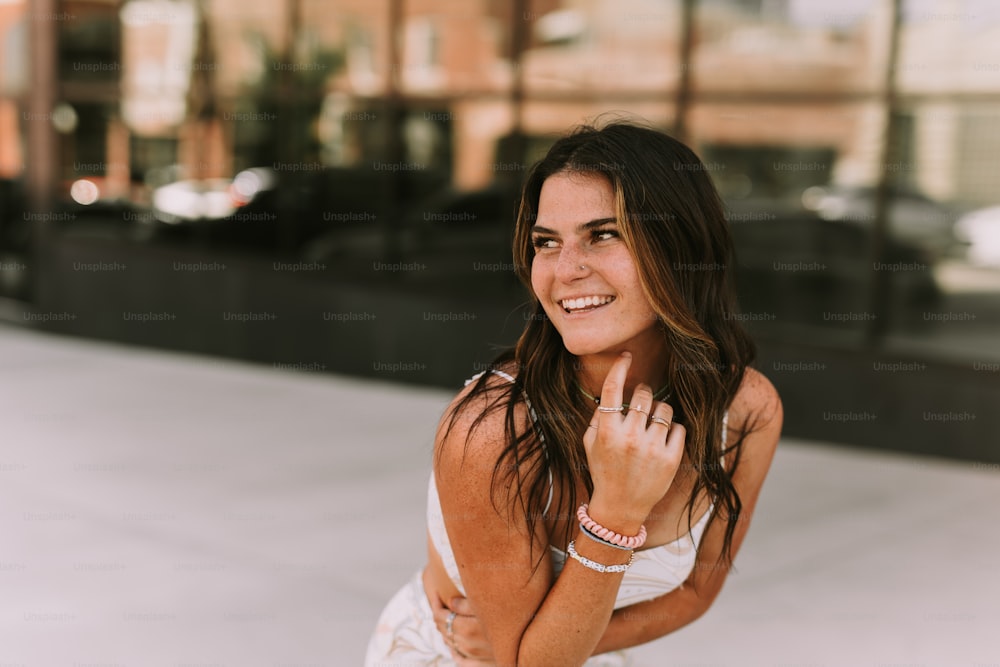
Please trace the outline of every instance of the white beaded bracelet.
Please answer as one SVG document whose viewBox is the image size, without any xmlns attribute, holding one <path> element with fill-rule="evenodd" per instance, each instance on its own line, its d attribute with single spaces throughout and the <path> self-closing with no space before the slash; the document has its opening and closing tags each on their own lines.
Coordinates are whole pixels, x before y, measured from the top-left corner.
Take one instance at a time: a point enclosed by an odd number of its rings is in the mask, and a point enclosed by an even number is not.
<svg viewBox="0 0 1000 667">
<path fill-rule="evenodd" d="M 591 570 L 603 573 L 623 573 L 628 570 L 634 559 L 634 550 L 630 555 L 629 562 L 625 564 L 609 565 L 601 564 L 579 555 L 575 549 L 575 541 L 570 541 L 567 550 L 569 556 Z"/>
</svg>

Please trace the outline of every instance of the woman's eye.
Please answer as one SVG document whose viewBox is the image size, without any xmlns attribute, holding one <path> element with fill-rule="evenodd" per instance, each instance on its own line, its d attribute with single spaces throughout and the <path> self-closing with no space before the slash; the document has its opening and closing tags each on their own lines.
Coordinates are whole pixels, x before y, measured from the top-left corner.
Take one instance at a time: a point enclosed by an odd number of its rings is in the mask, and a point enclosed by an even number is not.
<svg viewBox="0 0 1000 667">
<path fill-rule="evenodd" d="M 544 249 L 553 248 L 556 246 L 556 242 L 553 238 L 540 237 L 536 237 L 532 239 L 532 244 L 535 249 Z"/>
<path fill-rule="evenodd" d="M 594 233 L 594 240 L 600 241 L 609 240 L 615 238 L 619 236 L 618 232 L 614 230 L 600 230 L 595 232 Z"/>
</svg>

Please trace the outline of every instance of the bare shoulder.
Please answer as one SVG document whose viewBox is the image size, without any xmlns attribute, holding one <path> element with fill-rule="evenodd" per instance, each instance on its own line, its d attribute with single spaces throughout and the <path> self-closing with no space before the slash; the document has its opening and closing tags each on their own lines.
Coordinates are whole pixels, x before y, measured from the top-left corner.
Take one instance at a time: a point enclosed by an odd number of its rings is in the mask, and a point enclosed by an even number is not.
<svg viewBox="0 0 1000 667">
<path fill-rule="evenodd" d="M 776 389 L 764 374 L 757 370 L 747 367 L 740 386 L 729 408 L 729 435 L 735 438 L 745 437 L 744 445 L 749 448 L 751 457 L 770 460 L 779 439 L 783 421 L 783 409 L 780 397 Z"/>
<path fill-rule="evenodd" d="M 758 370 L 748 367 L 745 371 L 741 384 L 730 406 L 730 424 L 739 428 L 750 427 L 752 431 L 768 425 L 777 420 L 779 428 L 783 414 L 781 401 L 777 391 L 768 378 Z"/>
<path fill-rule="evenodd" d="M 523 403 L 517 399 L 516 389 L 508 378 L 488 372 L 484 379 L 485 385 L 477 389 L 478 377 L 465 386 L 455 397 L 444 412 L 440 421 L 435 442 L 435 469 L 439 476 L 457 473 L 466 474 L 489 473 L 490 478 L 501 453 L 507 442 L 507 404 L 514 399 L 514 420 L 517 428 L 523 428 L 527 422 L 527 412 Z"/>
</svg>

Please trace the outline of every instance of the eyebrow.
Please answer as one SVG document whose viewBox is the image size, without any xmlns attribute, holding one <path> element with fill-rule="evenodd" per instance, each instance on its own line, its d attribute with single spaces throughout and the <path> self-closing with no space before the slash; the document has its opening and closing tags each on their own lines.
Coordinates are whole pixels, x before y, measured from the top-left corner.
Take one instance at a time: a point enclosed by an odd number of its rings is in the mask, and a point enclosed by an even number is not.
<svg viewBox="0 0 1000 667">
<path fill-rule="evenodd" d="M 617 224 L 617 219 L 613 217 L 607 217 L 605 218 L 595 219 L 577 226 L 576 231 L 580 232 L 587 231 L 602 227 L 611 223 Z M 531 233 L 537 233 L 555 235 L 560 234 L 556 231 L 536 224 L 532 228 Z"/>
</svg>

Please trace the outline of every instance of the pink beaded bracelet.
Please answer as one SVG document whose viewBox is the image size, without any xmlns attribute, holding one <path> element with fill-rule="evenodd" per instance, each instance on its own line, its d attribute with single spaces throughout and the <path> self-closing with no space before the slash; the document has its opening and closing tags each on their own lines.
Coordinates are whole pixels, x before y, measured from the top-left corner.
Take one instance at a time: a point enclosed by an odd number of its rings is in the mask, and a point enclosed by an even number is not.
<svg viewBox="0 0 1000 667">
<path fill-rule="evenodd" d="M 633 536 L 623 536 L 602 526 L 592 519 L 587 512 L 588 504 L 583 504 L 578 508 L 577 517 L 581 524 L 590 532 L 607 542 L 613 545 L 628 549 L 637 549 L 643 545 L 646 540 L 647 534 L 646 527 L 642 525 L 637 535 Z"/>
</svg>

